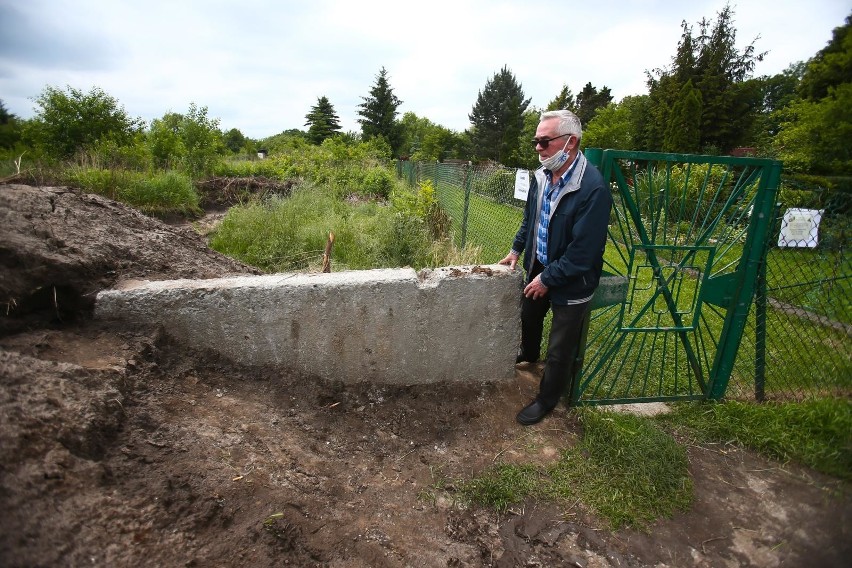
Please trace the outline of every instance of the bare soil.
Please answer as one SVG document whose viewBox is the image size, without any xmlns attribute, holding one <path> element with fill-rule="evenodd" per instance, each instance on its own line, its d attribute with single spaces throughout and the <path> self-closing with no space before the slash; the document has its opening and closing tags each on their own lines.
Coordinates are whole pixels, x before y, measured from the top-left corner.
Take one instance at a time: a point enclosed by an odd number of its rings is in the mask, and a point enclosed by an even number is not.
<svg viewBox="0 0 852 568">
<path fill-rule="evenodd" d="M 641 530 L 611 530 L 580 503 L 566 505 L 526 502 L 503 514 L 457 503 L 451 482 L 503 462 L 550 463 L 581 434 L 571 410 L 560 408 L 540 424 L 525 429 L 514 422 L 515 412 L 535 394 L 536 376 L 519 371 L 514 382 L 466 382 L 424 386 L 341 385 L 279 369 L 241 367 L 210 354 L 187 351 L 167 331 L 96 322 L 90 316 L 95 293 L 124 279 L 206 278 L 257 271 L 207 249 L 204 238 L 190 227 L 164 224 L 114 202 L 67 188 L 0 187 L 0 382 L 0 566 L 302 566 L 391 567 L 570 566 L 593 567 L 652 566 L 848 566 L 851 550 L 849 485 L 794 464 L 781 464 L 729 446 L 689 446 L 688 451 L 696 498 L 690 510 Z"/>
</svg>

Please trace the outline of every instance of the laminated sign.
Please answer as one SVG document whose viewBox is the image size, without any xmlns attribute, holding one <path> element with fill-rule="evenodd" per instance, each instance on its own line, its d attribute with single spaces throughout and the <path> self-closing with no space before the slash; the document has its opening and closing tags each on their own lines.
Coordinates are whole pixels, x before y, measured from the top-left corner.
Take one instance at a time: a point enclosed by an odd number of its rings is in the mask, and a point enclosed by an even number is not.
<svg viewBox="0 0 852 568">
<path fill-rule="evenodd" d="M 516 171 L 514 195 L 515 198 L 523 201 L 526 201 L 529 188 L 529 171 L 520 169 Z"/>
<path fill-rule="evenodd" d="M 779 236 L 778 247 L 816 248 L 818 242 L 818 230 L 823 210 L 795 208 L 788 208 L 783 217 Z"/>
</svg>

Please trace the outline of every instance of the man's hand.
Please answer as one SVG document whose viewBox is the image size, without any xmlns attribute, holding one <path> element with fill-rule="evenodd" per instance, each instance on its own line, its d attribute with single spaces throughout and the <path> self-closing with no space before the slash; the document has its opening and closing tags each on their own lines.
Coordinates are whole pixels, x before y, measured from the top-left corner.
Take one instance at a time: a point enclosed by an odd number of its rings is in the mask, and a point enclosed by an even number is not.
<svg viewBox="0 0 852 568">
<path fill-rule="evenodd" d="M 508 265 L 511 270 L 515 270 L 519 256 L 515 254 L 510 252 L 507 256 L 497 263 L 503 265 Z"/>
<path fill-rule="evenodd" d="M 538 299 L 547 295 L 548 291 L 548 287 L 544 285 L 541 281 L 540 275 L 537 275 L 524 289 L 524 294 L 527 298 Z"/>
</svg>

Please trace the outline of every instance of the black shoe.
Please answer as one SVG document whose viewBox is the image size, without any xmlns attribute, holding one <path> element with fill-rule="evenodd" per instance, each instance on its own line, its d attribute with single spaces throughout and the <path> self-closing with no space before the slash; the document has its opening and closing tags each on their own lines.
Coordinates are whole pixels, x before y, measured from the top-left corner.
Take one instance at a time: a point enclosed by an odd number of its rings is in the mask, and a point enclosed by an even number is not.
<svg viewBox="0 0 852 568">
<path fill-rule="evenodd" d="M 547 408 L 537 400 L 535 400 L 520 411 L 516 417 L 517 422 L 523 425 L 532 425 L 541 421 L 552 409 Z"/>
</svg>

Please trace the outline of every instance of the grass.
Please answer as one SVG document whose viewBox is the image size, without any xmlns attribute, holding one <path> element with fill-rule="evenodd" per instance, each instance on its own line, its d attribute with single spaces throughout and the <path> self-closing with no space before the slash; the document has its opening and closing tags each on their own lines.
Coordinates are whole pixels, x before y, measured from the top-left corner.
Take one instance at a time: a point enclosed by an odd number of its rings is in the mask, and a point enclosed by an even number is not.
<svg viewBox="0 0 852 568">
<path fill-rule="evenodd" d="M 758 404 L 735 401 L 720 403 L 690 404 L 675 405 L 674 412 L 657 418 L 660 422 L 689 435 L 700 442 L 732 443 L 781 461 L 796 461 L 823 473 L 852 482 L 852 401 L 836 398 L 825 398 L 799 402 Z"/>
<path fill-rule="evenodd" d="M 166 215 L 175 214 L 187 216 L 195 216 L 201 213 L 200 198 L 187 175 L 175 171 L 153 172 L 140 172 L 131 170 L 72 167 L 66 170 L 63 175 L 65 183 L 78 187 L 84 191 L 101 195 L 130 205 L 148 214 L 157 215 Z"/>
<path fill-rule="evenodd" d="M 629 527 L 641 529 L 660 518 L 670 517 L 689 508 L 694 497 L 685 447 L 676 438 L 686 438 L 689 443 L 719 443 L 734 444 L 782 462 L 794 461 L 844 481 L 852 481 L 852 402 L 842 399 L 821 399 L 797 403 L 762 404 L 731 401 L 720 403 L 677 403 L 671 413 L 648 418 L 590 408 L 576 410 L 583 428 L 582 437 L 576 446 L 566 448 L 557 463 L 547 467 L 528 464 L 498 464 L 471 478 L 446 485 L 455 488 L 461 502 L 504 511 L 529 499 L 553 502 L 564 506 L 580 502 L 590 511 L 605 519 L 612 528 Z"/>
<path fill-rule="evenodd" d="M 565 450 L 556 464 L 547 467 L 524 464 L 498 464 L 476 477 L 456 483 L 461 501 L 490 507 L 502 511 L 529 498 L 559 502 L 563 504 L 580 501 L 592 511 L 607 520 L 614 529 L 626 526 L 640 528 L 662 516 L 669 517 L 679 511 L 687 509 L 692 499 L 692 485 L 688 474 L 686 452 L 672 437 L 648 419 L 593 409 L 578 410 L 583 428 L 583 437 L 577 446 Z"/>
</svg>

